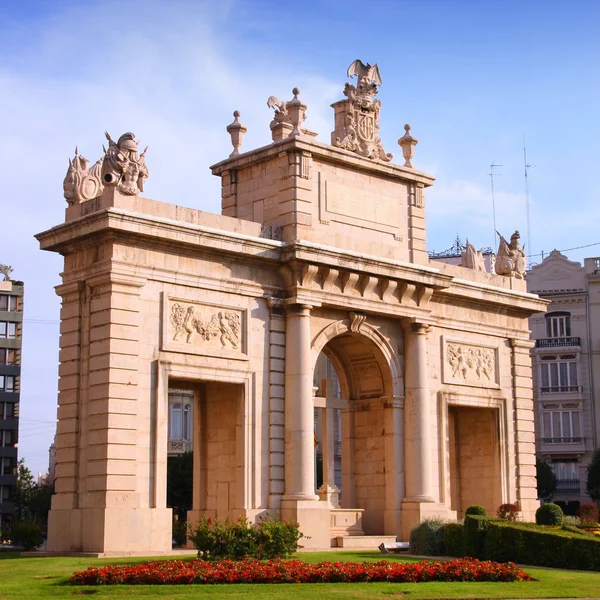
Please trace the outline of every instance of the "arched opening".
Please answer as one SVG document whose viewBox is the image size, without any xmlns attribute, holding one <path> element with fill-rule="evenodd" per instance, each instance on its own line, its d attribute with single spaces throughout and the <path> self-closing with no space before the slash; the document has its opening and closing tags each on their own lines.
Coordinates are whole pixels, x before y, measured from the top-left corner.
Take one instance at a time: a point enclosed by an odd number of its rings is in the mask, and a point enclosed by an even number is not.
<svg viewBox="0 0 600 600">
<path fill-rule="evenodd" d="M 401 382 L 396 369 L 396 379 L 389 358 L 374 335 L 369 336 L 347 330 L 328 339 L 317 354 L 314 371 L 316 465 L 318 492 L 322 500 L 334 485 L 339 491 L 339 506 L 341 510 L 360 509 L 360 527 L 366 535 L 379 535 L 393 532 L 397 527 L 397 519 L 389 517 L 399 509 L 401 498 L 400 464 L 401 456 L 401 420 L 400 406 L 392 400 L 398 395 L 396 389 Z"/>
</svg>

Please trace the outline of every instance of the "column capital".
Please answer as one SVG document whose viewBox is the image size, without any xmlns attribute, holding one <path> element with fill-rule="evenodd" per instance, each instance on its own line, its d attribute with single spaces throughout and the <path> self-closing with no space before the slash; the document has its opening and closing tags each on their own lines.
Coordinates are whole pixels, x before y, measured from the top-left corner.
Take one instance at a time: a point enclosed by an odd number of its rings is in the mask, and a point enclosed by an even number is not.
<svg viewBox="0 0 600 600">
<path fill-rule="evenodd" d="M 310 316 L 310 313 L 314 306 L 308 304 L 293 302 L 285 302 L 285 309 L 286 315 Z"/>
<path fill-rule="evenodd" d="M 513 349 L 518 349 L 516 348 L 523 349 L 528 351 L 536 346 L 534 341 L 527 339 L 510 338 L 510 344 Z"/>
<path fill-rule="evenodd" d="M 414 318 L 407 318 L 402 320 L 402 326 L 405 332 L 409 333 L 425 335 L 429 333 L 433 328 L 433 324 L 426 321 L 420 320 L 418 321 Z"/>
</svg>

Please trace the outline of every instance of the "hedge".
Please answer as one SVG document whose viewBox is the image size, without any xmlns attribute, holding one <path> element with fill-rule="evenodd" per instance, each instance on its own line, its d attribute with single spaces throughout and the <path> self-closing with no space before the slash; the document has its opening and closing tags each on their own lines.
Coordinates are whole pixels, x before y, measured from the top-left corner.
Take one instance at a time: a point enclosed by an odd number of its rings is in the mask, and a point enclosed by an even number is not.
<svg viewBox="0 0 600 600">
<path fill-rule="evenodd" d="M 468 556 L 502 562 L 515 562 L 523 564 L 561 568 L 600 571 L 600 539 L 580 535 L 564 529 L 536 526 L 528 523 L 515 523 L 502 520 L 477 516 L 468 516 L 465 521 L 465 549 Z"/>
<path fill-rule="evenodd" d="M 465 526 L 461 523 L 446 523 L 444 527 L 443 537 L 443 541 L 446 555 L 451 556 L 462 557 L 466 556 L 465 549 Z"/>
</svg>

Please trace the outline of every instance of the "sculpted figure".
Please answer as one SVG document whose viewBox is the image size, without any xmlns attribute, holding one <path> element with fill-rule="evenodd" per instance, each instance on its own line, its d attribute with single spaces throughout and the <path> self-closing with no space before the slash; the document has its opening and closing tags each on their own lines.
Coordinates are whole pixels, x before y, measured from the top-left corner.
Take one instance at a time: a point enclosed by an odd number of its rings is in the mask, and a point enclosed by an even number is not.
<svg viewBox="0 0 600 600">
<path fill-rule="evenodd" d="M 461 266 L 478 271 L 485 271 L 484 258 L 482 252 L 476 250 L 474 246 L 467 241 L 466 248 L 464 252 L 461 253 Z"/>
<path fill-rule="evenodd" d="M 521 249 L 519 241 L 521 235 L 516 230 L 511 237 L 509 245 L 502 235 L 498 233 L 500 240 L 495 266 L 495 270 L 497 274 L 513 277 L 524 280 L 526 268 L 526 259 L 524 249 Z"/>
<path fill-rule="evenodd" d="M 118 186 L 119 191 L 128 195 L 136 195 L 144 190 L 144 181 L 148 176 L 148 171 L 145 160 L 146 149 L 138 156 L 138 143 L 135 139 L 135 134 L 130 132 L 123 134 L 115 143 L 108 132 L 104 132 L 108 141 L 108 149 L 104 148 L 105 154 L 102 166 L 102 180 L 105 185 Z"/>
<path fill-rule="evenodd" d="M 98 160 L 91 168 L 88 168 L 89 160 L 83 156 L 78 154 L 78 150 L 76 147 L 74 159 L 70 160 L 68 170 L 63 183 L 64 196 L 69 205 L 78 204 L 83 201 L 89 200 L 101 195 L 103 188 L 101 175 L 102 163 L 102 159 Z"/>
<path fill-rule="evenodd" d="M 371 159 L 376 159 L 388 162 L 392 159 L 392 155 L 385 152 L 379 133 L 379 116 L 381 103 L 375 96 L 378 92 L 378 85 L 383 84 L 377 65 L 366 65 L 357 59 L 348 67 L 347 77 L 357 77 L 357 85 L 346 83 L 343 93 L 348 99 L 348 105 L 344 108 L 345 114 L 345 120 L 343 128 L 334 132 L 335 137 L 332 142 L 337 146 Z"/>
</svg>

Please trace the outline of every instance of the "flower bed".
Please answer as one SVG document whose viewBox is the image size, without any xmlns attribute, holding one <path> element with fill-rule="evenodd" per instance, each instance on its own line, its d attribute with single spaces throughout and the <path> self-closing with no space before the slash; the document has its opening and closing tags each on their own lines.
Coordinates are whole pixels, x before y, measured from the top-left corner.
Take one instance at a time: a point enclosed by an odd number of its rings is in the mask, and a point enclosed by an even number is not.
<svg viewBox="0 0 600 600">
<path fill-rule="evenodd" d="M 410 583 L 435 581 L 454 582 L 476 581 L 497 582 L 531 581 L 531 577 L 512 563 L 505 564 L 469 559 L 462 559 L 444 562 L 430 562 L 408 563 L 381 561 L 374 563 L 328 562 L 309 564 L 298 560 L 286 561 L 279 560 L 264 562 L 252 559 L 248 560 L 211 562 L 201 560 L 183 561 L 176 560 L 148 562 L 136 565 L 110 565 L 74 573 L 71 579 L 71 583 L 87 585 L 121 584 L 134 585 L 205 584 L 260 583 L 308 583 L 371 582 Z"/>
</svg>

